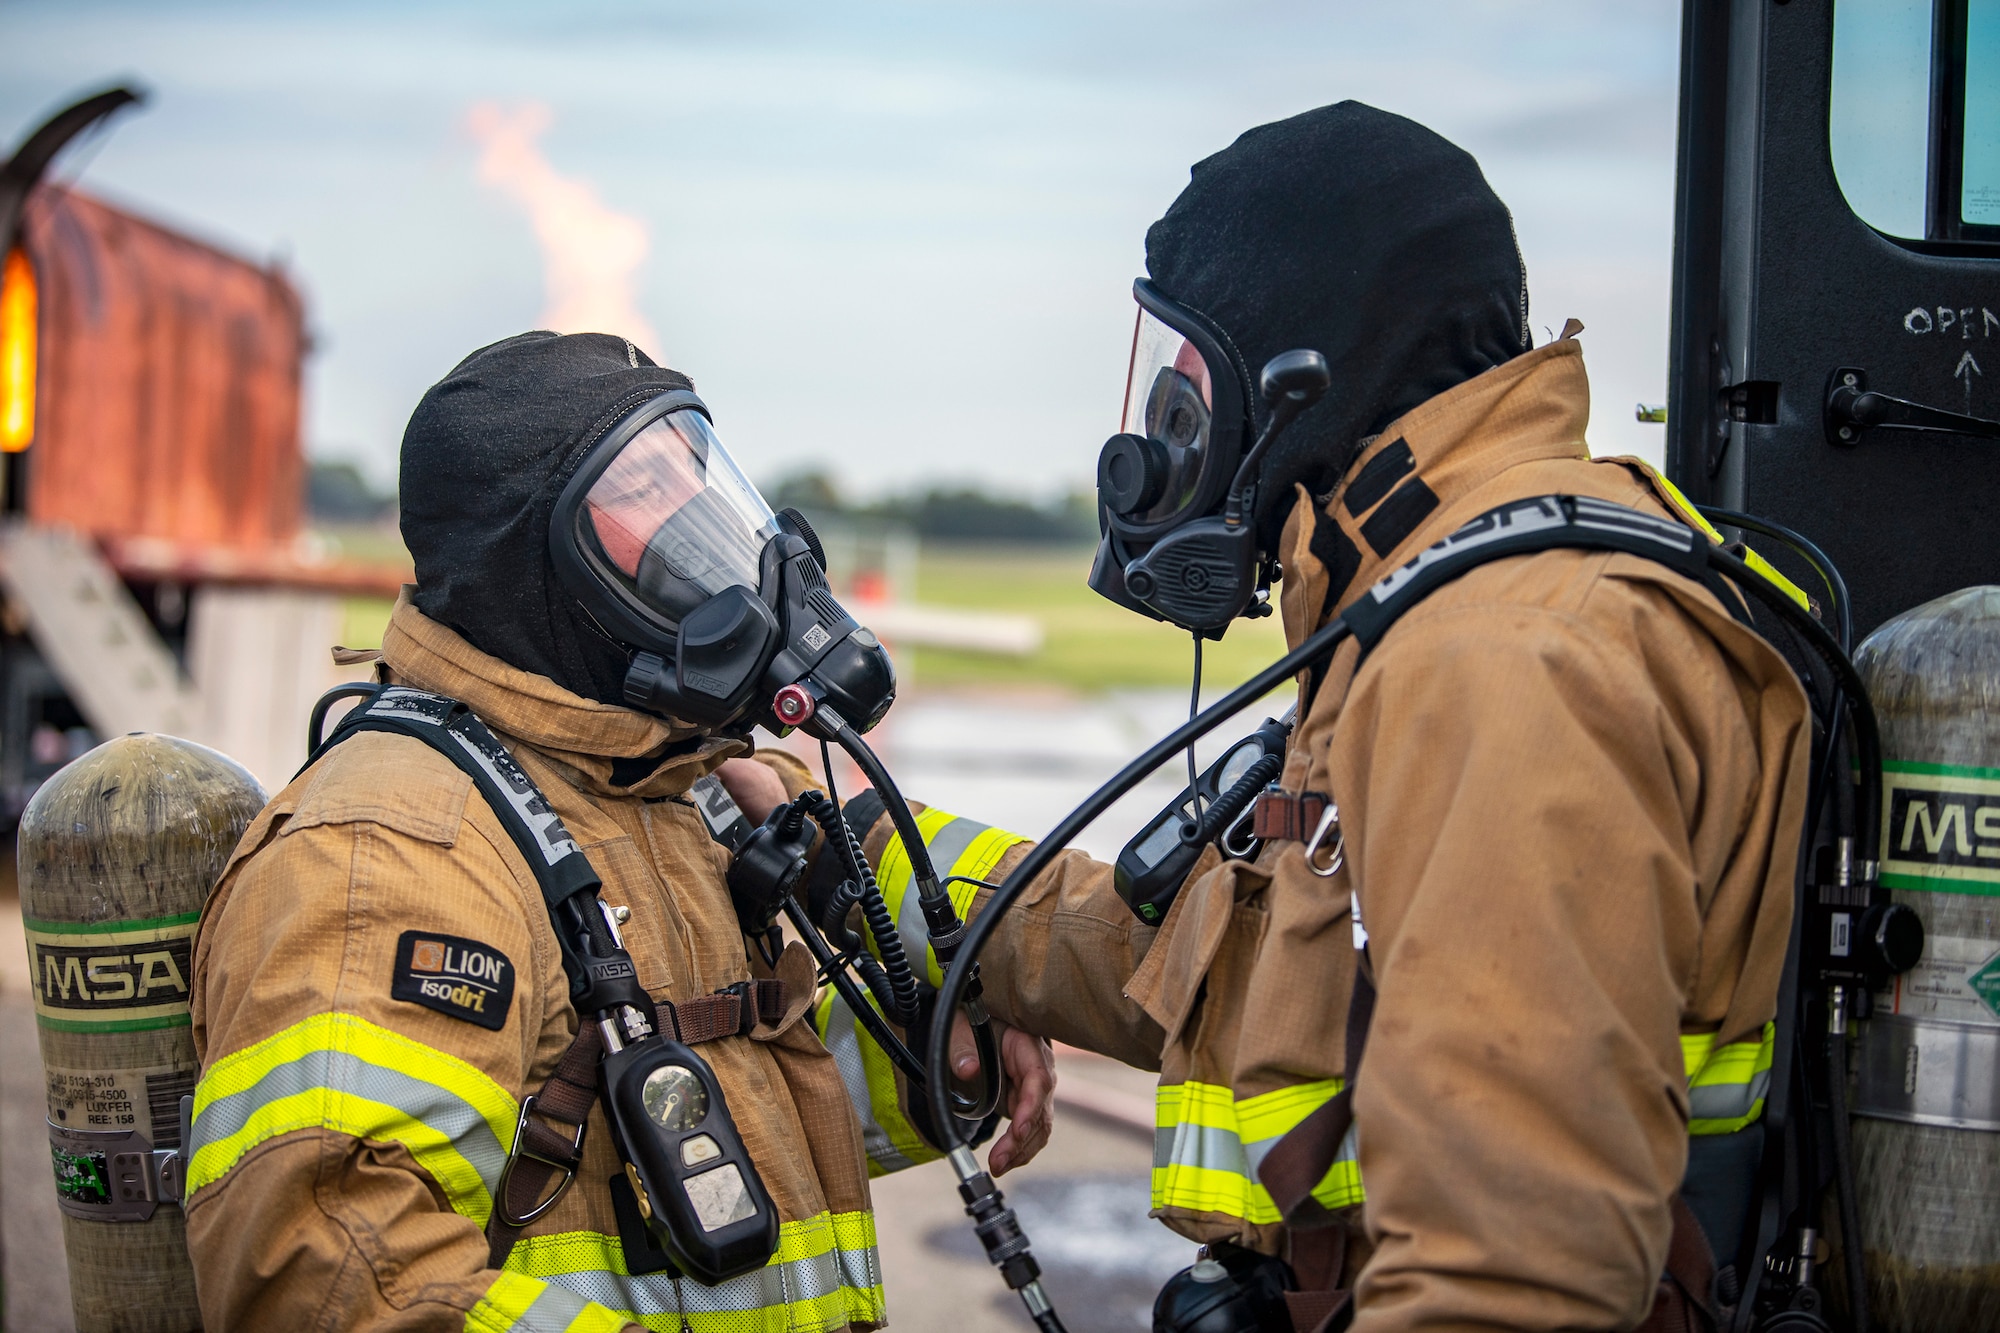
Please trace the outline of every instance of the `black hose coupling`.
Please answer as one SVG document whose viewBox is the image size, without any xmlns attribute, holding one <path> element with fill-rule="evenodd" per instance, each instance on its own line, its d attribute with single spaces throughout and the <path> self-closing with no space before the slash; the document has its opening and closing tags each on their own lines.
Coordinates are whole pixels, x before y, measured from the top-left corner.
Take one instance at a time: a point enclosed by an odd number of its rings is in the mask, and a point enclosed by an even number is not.
<svg viewBox="0 0 2000 1333">
<path fill-rule="evenodd" d="M 1039 1265 L 1030 1251 L 1030 1242 L 1021 1229 L 1017 1217 L 988 1173 L 976 1169 L 973 1174 L 961 1180 L 958 1188 L 989 1260 L 1001 1273 L 1009 1288 L 1017 1291 L 1037 1281 L 1040 1275 Z"/>
</svg>

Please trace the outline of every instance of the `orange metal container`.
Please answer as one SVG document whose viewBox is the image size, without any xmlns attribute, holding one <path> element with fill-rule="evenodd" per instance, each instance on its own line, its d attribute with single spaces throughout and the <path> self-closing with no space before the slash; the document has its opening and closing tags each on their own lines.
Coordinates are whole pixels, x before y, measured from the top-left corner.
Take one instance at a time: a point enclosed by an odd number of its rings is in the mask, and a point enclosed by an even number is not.
<svg viewBox="0 0 2000 1333">
<path fill-rule="evenodd" d="M 40 302 L 35 423 L 27 456 L 26 512 L 36 522 L 67 525 L 96 537 L 114 551 L 127 543 L 256 567 L 288 563 L 302 523 L 303 483 L 299 369 L 305 344 L 301 299 L 282 274 L 164 229 L 75 191 L 46 185 L 33 193 L 24 212 L 23 242 L 37 274 Z"/>
</svg>

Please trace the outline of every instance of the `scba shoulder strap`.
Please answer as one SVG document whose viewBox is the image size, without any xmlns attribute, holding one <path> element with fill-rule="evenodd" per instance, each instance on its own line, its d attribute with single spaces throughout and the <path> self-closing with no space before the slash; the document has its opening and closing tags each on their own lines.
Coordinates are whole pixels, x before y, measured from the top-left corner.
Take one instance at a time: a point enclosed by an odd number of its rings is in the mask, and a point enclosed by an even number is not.
<svg viewBox="0 0 2000 1333">
<path fill-rule="evenodd" d="M 1710 538 L 1683 523 L 1591 497 L 1555 494 L 1510 501 L 1478 516 L 1379 581 L 1340 614 L 1367 655 L 1399 619 L 1436 589 L 1493 560 L 1557 549 L 1620 551 L 1653 560 L 1709 587 L 1737 619 L 1748 620 L 1741 598 L 1709 565 L 1705 550 Z"/>
<path fill-rule="evenodd" d="M 574 1001 L 605 980 L 601 964 L 589 961 L 566 924 L 570 917 L 557 909 L 579 893 L 595 894 L 602 888 L 601 878 L 535 783 L 483 721 L 464 703 L 439 694 L 393 685 L 381 688 L 347 714 L 309 760 L 314 763 L 336 744 L 362 732 L 387 732 L 414 737 L 438 752 L 467 774 L 501 822 L 535 876 L 559 944 Z M 782 983 L 767 980 L 745 983 L 711 995 L 668 1006 L 678 1040 L 689 1045 L 750 1031 L 760 1019 L 783 1014 Z"/>
<path fill-rule="evenodd" d="M 368 731 L 410 736 L 435 750 L 467 775 L 506 830 L 537 881 L 560 950 L 573 1002 L 586 1001 L 605 986 L 626 988 L 652 1018 L 654 1006 L 638 985 L 622 949 L 609 959 L 574 936 L 576 920 L 589 922 L 598 905 L 590 901 L 582 913 L 561 910 L 576 895 L 597 896 L 602 879 L 533 780 L 480 718 L 460 700 L 404 686 L 389 685 L 375 689 L 345 715 L 325 740 L 316 742 L 307 768 L 339 743 Z M 525 1225 L 554 1205 L 581 1164 L 588 1115 L 597 1098 L 599 1030 L 580 1009 L 577 1034 L 540 1091 L 524 1098 L 489 1228 L 492 1267 L 500 1267 Z M 778 1021 L 789 1007 L 788 986 L 779 980 L 763 979 L 736 984 L 712 995 L 665 1005 L 677 1041 L 690 1046 L 727 1036 L 746 1035 L 761 1021 Z"/>
<path fill-rule="evenodd" d="M 1505 558 L 1558 549 L 1622 552 L 1658 562 L 1708 588 L 1737 621 L 1755 628 L 1743 597 L 1707 562 L 1705 548 L 1713 539 L 1687 524 L 1591 497 L 1553 494 L 1507 502 L 1481 514 L 1376 583 L 1340 614 L 1366 658 L 1398 621 L 1432 593 L 1481 566 Z M 1259 796 L 1253 811 L 1259 836 L 1303 841 L 1318 827 L 1331 798 L 1320 792 L 1287 792 L 1274 786 Z M 1798 595 L 1788 584 L 1782 587 L 1789 597 Z"/>
<path fill-rule="evenodd" d="M 467 705 L 448 696 L 390 684 L 381 688 L 341 718 L 333 733 L 317 746 L 307 764 L 316 762 L 335 745 L 362 732 L 388 732 L 412 737 L 429 746 L 467 774 L 502 824 L 533 872 L 551 914 L 572 895 L 601 889 L 601 879 L 543 795 L 509 751 Z M 579 965 L 558 927 L 566 968 L 574 979 Z"/>
</svg>

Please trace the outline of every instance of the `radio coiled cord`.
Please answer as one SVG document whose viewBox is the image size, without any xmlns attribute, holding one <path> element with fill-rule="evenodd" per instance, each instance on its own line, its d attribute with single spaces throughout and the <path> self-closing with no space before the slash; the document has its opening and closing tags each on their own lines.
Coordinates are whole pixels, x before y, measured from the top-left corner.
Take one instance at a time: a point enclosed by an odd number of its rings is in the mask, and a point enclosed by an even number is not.
<svg viewBox="0 0 2000 1333">
<path fill-rule="evenodd" d="M 827 933 L 853 938 L 844 921 L 852 904 L 859 903 L 880 960 L 879 967 L 867 953 L 856 953 L 855 964 L 886 1013 L 898 1026 L 910 1028 L 920 1016 L 917 986 L 903 942 L 867 860 L 835 801 L 823 793 L 807 792 L 798 801 L 824 832 L 828 845 L 840 859 L 847 876 L 831 898 L 819 924 Z"/>
<path fill-rule="evenodd" d="M 1254 763 L 1237 782 L 1204 809 L 1198 820 L 1183 820 L 1178 833 L 1184 846 L 1198 846 L 1218 838 L 1242 813 L 1262 790 L 1280 775 L 1285 761 L 1282 752 L 1265 755 Z"/>
</svg>

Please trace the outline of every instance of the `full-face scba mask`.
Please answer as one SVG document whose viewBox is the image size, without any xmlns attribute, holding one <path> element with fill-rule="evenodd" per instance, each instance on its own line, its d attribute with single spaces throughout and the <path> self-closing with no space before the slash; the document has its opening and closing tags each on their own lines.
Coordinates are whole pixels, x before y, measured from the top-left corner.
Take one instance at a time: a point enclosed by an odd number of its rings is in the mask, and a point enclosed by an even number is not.
<svg viewBox="0 0 2000 1333">
<path fill-rule="evenodd" d="M 603 434 L 559 496 L 550 529 L 552 563 L 571 592 L 608 633 L 634 652 L 622 692 L 632 707 L 717 729 L 763 723 L 775 731 L 802 724 L 824 706 L 862 733 L 878 722 L 895 698 L 894 670 L 885 648 L 841 607 L 826 585 L 823 552 L 810 528 L 794 510 L 775 514 L 723 446 L 699 397 L 673 390 L 641 404 Z"/>
<path fill-rule="evenodd" d="M 1207 638 L 1218 638 L 1236 616 L 1268 614 L 1270 563 L 1259 550 L 1247 516 L 1255 507 L 1258 464 L 1276 435 L 1324 392 L 1330 378 L 1324 358 L 1312 351 L 1284 352 L 1265 366 L 1258 385 L 1270 413 L 1263 433 L 1245 450 L 1251 430 L 1249 371 L 1224 331 L 1199 312 L 1174 301 L 1142 278 L 1132 288 L 1138 304 L 1120 433 L 1109 438 L 1100 454 L 1097 479 L 1101 537 L 1088 585 L 1113 602 Z"/>
</svg>

